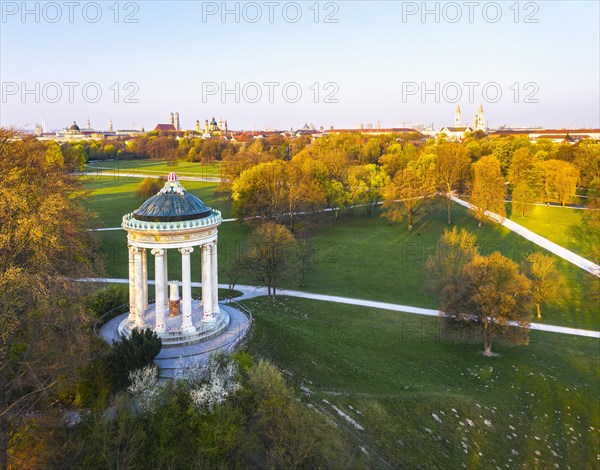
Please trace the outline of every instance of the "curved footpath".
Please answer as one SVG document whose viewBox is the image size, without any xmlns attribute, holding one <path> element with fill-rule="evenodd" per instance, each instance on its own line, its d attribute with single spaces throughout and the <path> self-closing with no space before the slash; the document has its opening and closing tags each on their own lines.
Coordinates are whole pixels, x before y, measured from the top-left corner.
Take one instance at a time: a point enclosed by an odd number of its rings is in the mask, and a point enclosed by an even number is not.
<svg viewBox="0 0 600 470">
<path fill-rule="evenodd" d="M 435 310 L 383 302 L 320 294 L 284 289 L 278 289 L 278 295 L 282 295 L 301 298 L 353 305 L 428 316 L 437 316 L 441 313 L 437 310 Z M 532 330 L 595 338 L 600 339 L 600 331 L 595 331 L 537 323 L 531 323 Z M 238 285 L 234 288 L 244 294 L 241 296 L 234 299 L 241 300 L 267 295 L 267 289 L 263 287 L 243 285 Z M 129 284 L 129 279 L 103 278 L 78 279 L 82 282 L 110 283 Z M 219 288 L 224 289 L 230 288 L 227 284 L 219 284 Z M 192 282 L 192 287 L 200 287 L 202 283 L 196 282 Z M 150 279 L 148 284 L 155 284 Z"/>
<path fill-rule="evenodd" d="M 600 277 L 600 265 L 594 263 L 535 233 L 511 220 L 494 213 L 486 211 L 486 215 L 503 226 L 530 241 L 575 265 L 587 271 L 595 276 Z M 452 197 L 453 201 L 471 210 L 476 210 L 476 207 L 468 202 L 457 197 Z"/>
</svg>

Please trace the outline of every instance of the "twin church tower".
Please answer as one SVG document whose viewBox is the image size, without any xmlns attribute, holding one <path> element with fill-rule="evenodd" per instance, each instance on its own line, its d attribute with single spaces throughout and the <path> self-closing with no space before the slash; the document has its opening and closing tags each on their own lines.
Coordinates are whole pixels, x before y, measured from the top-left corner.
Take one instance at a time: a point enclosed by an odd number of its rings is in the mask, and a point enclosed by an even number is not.
<svg viewBox="0 0 600 470">
<path fill-rule="evenodd" d="M 487 132 L 487 126 L 485 120 L 483 108 L 482 104 L 480 104 L 477 114 L 474 116 L 473 127 L 473 131 L 482 130 L 480 131 Z M 457 106 L 455 114 L 455 120 L 454 127 L 461 127 L 463 126 L 461 117 L 461 113 L 460 106 Z"/>
</svg>

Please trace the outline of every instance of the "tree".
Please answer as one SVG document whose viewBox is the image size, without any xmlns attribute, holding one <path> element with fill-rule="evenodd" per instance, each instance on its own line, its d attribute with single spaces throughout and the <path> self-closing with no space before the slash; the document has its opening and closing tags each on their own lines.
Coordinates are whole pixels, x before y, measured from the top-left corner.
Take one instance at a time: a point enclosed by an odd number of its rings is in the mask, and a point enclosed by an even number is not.
<svg viewBox="0 0 600 470">
<path fill-rule="evenodd" d="M 367 214 L 372 215 L 379 201 L 383 188 L 389 184 L 390 180 L 389 176 L 378 166 L 374 164 L 368 164 L 360 166 L 354 166 L 349 169 L 349 174 L 348 179 L 350 187 L 350 192 L 355 204 L 365 203 L 367 206 Z"/>
<path fill-rule="evenodd" d="M 541 319 L 541 305 L 556 299 L 560 291 L 561 281 L 560 275 L 555 265 L 555 259 L 540 252 L 533 252 L 525 259 L 525 272 L 532 283 L 532 295 L 537 311 L 537 317 Z"/>
<path fill-rule="evenodd" d="M 51 166 L 56 166 L 62 168 L 64 165 L 64 158 L 62 150 L 59 144 L 55 141 L 49 141 L 46 145 L 46 156 L 45 154 L 46 165 Z"/>
<path fill-rule="evenodd" d="M 577 185 L 579 181 L 579 170 L 572 164 L 568 162 L 560 160 L 549 160 L 542 163 L 545 174 L 545 188 L 548 199 L 554 199 L 559 201 L 563 206 L 573 198 L 576 194 Z"/>
<path fill-rule="evenodd" d="M 245 269 L 243 259 L 239 259 L 237 257 L 226 266 L 225 273 L 228 279 L 228 286 L 230 291 L 233 291 L 239 279 L 243 273 Z"/>
<path fill-rule="evenodd" d="M 532 156 L 530 151 L 527 147 L 522 147 L 514 152 L 509 171 L 509 179 L 512 186 L 515 187 L 524 180 L 526 173 L 536 161 L 534 156 Z"/>
<path fill-rule="evenodd" d="M 360 153 L 360 159 L 363 163 L 368 164 L 372 164 L 378 161 L 378 160 L 381 155 L 381 141 L 377 138 L 370 138 L 365 145 L 362 146 Z"/>
<path fill-rule="evenodd" d="M 296 221 L 298 213 L 308 212 L 310 211 L 315 212 L 321 209 L 325 206 L 325 192 L 321 184 L 319 184 L 317 177 L 320 170 L 320 166 L 314 159 L 294 159 L 285 165 L 284 170 L 284 185 L 285 185 L 290 229 L 293 233 L 296 228 Z"/>
<path fill-rule="evenodd" d="M 27 416 L 35 413 L 39 415 L 48 410 L 60 387 L 67 387 L 88 357 L 91 317 L 84 306 L 85 285 L 72 279 L 95 277 L 101 268 L 98 240 L 86 229 L 94 217 L 81 205 L 84 192 L 80 182 L 67 174 L 61 164 L 56 145 L 49 145 L 50 150 L 42 143 L 33 138 L 18 138 L 12 130 L 0 129 L 0 468 L 7 468 L 14 436 L 28 434 L 31 421 Z"/>
<path fill-rule="evenodd" d="M 398 171 L 391 182 L 386 186 L 383 192 L 383 196 L 384 200 L 383 207 L 385 211 L 383 216 L 392 221 L 402 221 L 406 213 L 408 223 L 408 229 L 412 230 L 414 223 L 415 216 L 422 210 L 426 210 L 435 193 L 435 177 L 433 165 L 423 168 L 418 168 L 415 164 L 410 164 L 406 169 Z"/>
<path fill-rule="evenodd" d="M 148 177 L 143 180 L 138 186 L 136 190 L 136 195 L 145 201 L 152 196 L 156 195 L 162 188 L 164 184 L 160 179 Z"/>
<path fill-rule="evenodd" d="M 429 274 L 429 280 L 432 288 L 435 292 L 439 293 L 446 287 L 460 279 L 461 274 L 467 264 L 469 264 L 478 253 L 476 242 L 477 240 L 476 236 L 464 228 L 459 231 L 455 226 L 451 230 L 445 230 L 436 249 L 436 254 L 429 257 L 426 263 L 426 268 Z"/>
<path fill-rule="evenodd" d="M 590 141 L 586 140 L 575 147 L 576 155 L 574 163 L 580 169 L 581 177 L 581 185 L 585 187 L 592 188 L 596 190 L 600 189 L 600 144 L 597 142 L 592 142 L 590 138 Z"/>
<path fill-rule="evenodd" d="M 65 158 L 65 165 L 69 171 L 82 171 L 85 169 L 86 159 L 86 153 L 84 148 L 82 144 L 77 143 L 66 148 L 64 152 Z"/>
<path fill-rule="evenodd" d="M 492 156 L 495 157 L 501 166 L 502 172 L 505 176 L 507 174 L 510 166 L 513 154 L 513 150 L 511 142 L 505 139 L 502 139 L 490 142 L 492 148 Z"/>
<path fill-rule="evenodd" d="M 246 255 L 246 264 L 260 282 L 267 287 L 269 297 L 274 299 L 276 295 L 276 289 L 282 279 L 293 271 L 293 267 L 297 259 L 294 255 L 296 243 L 292 233 L 285 226 L 269 221 L 259 225 L 250 237 L 248 253 Z"/>
<path fill-rule="evenodd" d="M 489 217 L 488 212 L 497 214 L 501 217 L 506 217 L 505 205 L 504 201 L 506 189 L 499 162 L 494 156 L 485 156 L 473 164 L 474 175 L 474 179 L 471 203 L 476 207 L 476 213 L 480 226 L 485 219 Z"/>
<path fill-rule="evenodd" d="M 279 223 L 287 210 L 286 189 L 284 184 L 285 176 L 285 162 L 278 160 L 269 162 L 260 163 L 242 172 L 235 180 L 232 187 L 233 210 L 236 218 L 257 217 L 265 220 L 270 219 Z"/>
<path fill-rule="evenodd" d="M 526 181 L 520 181 L 515 188 L 512 193 L 511 202 L 512 200 L 512 206 L 515 211 L 521 214 L 522 217 L 525 217 L 525 214 L 530 212 L 533 207 L 533 203 L 537 202 L 537 195 L 534 189 L 529 186 Z"/>
<path fill-rule="evenodd" d="M 108 144 L 103 147 L 103 151 L 106 158 L 112 159 L 116 158 L 117 154 L 117 148 L 112 144 Z"/>
<path fill-rule="evenodd" d="M 129 300 L 129 293 L 127 287 L 120 285 L 112 285 L 108 287 L 100 289 L 87 297 L 86 304 L 90 311 L 98 318 L 110 311 L 124 305 L 128 304 Z"/>
<path fill-rule="evenodd" d="M 447 317 L 447 322 L 474 325 L 481 331 L 484 342 L 484 356 L 491 356 L 493 341 L 499 335 L 507 336 L 509 340 L 517 341 L 518 335 L 509 336 L 505 334 L 512 328 L 518 328 L 520 332 L 529 329 L 531 314 L 531 283 L 527 277 L 519 272 L 517 264 L 499 253 L 495 252 L 488 256 L 475 255 L 472 261 L 465 266 L 458 280 L 444 288 L 442 295 L 442 309 Z"/>
<path fill-rule="evenodd" d="M 392 143 L 387 149 L 385 154 L 380 157 L 379 164 L 384 171 L 391 177 L 392 179 L 396 172 L 405 168 L 408 164 L 408 160 L 402 148 L 401 144 L 397 143 Z"/>
<path fill-rule="evenodd" d="M 447 221 L 448 225 L 452 223 L 451 212 L 452 198 L 453 192 L 457 187 L 460 181 L 465 177 L 470 165 L 470 161 L 466 154 L 466 149 L 462 144 L 456 143 L 442 143 L 437 148 L 436 177 L 438 189 L 446 200 L 448 217 Z"/>
</svg>

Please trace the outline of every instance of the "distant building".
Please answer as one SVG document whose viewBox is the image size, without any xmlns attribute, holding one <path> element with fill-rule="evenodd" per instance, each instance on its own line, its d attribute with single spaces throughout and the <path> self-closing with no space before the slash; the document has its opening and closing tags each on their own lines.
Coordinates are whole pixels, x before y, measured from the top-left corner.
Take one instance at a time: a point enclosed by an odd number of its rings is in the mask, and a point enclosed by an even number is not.
<svg viewBox="0 0 600 470">
<path fill-rule="evenodd" d="M 154 127 L 154 131 L 176 131 L 174 124 L 157 124 L 155 128 Z"/>
<path fill-rule="evenodd" d="M 474 118 L 473 128 L 462 123 L 461 111 L 460 106 L 457 106 L 454 119 L 454 126 L 446 126 L 439 130 L 438 134 L 445 134 L 449 140 L 457 141 L 465 139 L 467 133 L 471 133 L 478 130 L 485 132 L 487 132 L 487 127 L 483 110 L 483 106 L 480 104 L 478 111 Z"/>
<path fill-rule="evenodd" d="M 550 140 L 556 143 L 575 143 L 585 139 L 600 140 L 600 129 L 538 129 L 510 129 L 498 129 L 489 135 L 492 137 L 513 136 L 525 136 L 532 141 L 536 141 L 541 139 Z"/>
<path fill-rule="evenodd" d="M 475 131 L 480 130 L 484 132 L 487 132 L 487 125 L 486 125 L 484 113 L 482 104 L 480 104 L 478 111 L 474 118 L 474 121 L 473 128 Z"/>
<path fill-rule="evenodd" d="M 462 126 L 458 127 L 450 126 L 441 128 L 438 134 L 445 134 L 449 140 L 457 141 L 465 139 L 467 133 L 473 132 L 472 128 L 468 126 Z"/>
<path fill-rule="evenodd" d="M 180 131 L 179 112 L 172 113 L 172 111 L 169 115 L 169 124 L 159 124 L 155 127 L 154 131 Z"/>
</svg>

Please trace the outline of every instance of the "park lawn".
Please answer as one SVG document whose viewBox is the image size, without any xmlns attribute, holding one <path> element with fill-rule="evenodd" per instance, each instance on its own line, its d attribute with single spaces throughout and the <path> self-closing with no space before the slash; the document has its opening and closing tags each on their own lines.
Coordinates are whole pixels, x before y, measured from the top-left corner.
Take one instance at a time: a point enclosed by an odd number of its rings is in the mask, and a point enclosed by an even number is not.
<svg viewBox="0 0 600 470">
<path fill-rule="evenodd" d="M 589 228 L 582 223 L 586 210 L 555 206 L 532 206 L 531 212 L 522 217 L 520 213 L 508 212 L 511 220 L 544 237 L 590 260 L 594 261 L 593 249 L 600 244 L 600 233 Z M 507 206 L 507 211 L 511 207 Z"/>
<path fill-rule="evenodd" d="M 445 211 L 441 209 L 418 219 L 412 231 L 408 231 L 405 224 L 390 224 L 380 217 L 353 216 L 333 224 L 322 223 L 313 227 L 309 238 L 313 252 L 313 269 L 306 277 L 305 285 L 299 286 L 299 290 L 429 308 L 439 308 L 439 303 L 436 294 L 428 289 L 428 276 L 424 265 L 428 257 L 434 254 L 440 238 L 447 228 Z M 600 331 L 600 308 L 595 295 L 600 287 L 600 279 L 557 257 L 557 265 L 565 284 L 562 294 L 556 303 L 542 308 L 543 318 L 533 320 L 545 323 L 591 329 Z M 534 244 L 503 227 L 493 223 L 486 223 L 482 228 L 478 228 L 478 223 L 467 209 L 455 204 L 453 208 L 453 223 L 459 228 L 466 228 L 477 236 L 480 253 L 487 254 L 498 251 L 519 263 L 532 251 L 541 249 Z"/>
<path fill-rule="evenodd" d="M 136 173 L 149 174 L 156 174 L 157 177 L 162 176 L 166 176 L 171 172 L 175 172 L 179 175 L 184 176 L 213 177 L 221 177 L 221 162 L 212 163 L 190 162 L 179 161 L 175 166 L 165 161 L 144 159 L 141 160 L 123 160 L 101 161 L 92 162 L 87 165 L 88 171 L 93 172 L 108 168 L 110 176 L 117 175 L 123 176 L 132 175 Z"/>
<path fill-rule="evenodd" d="M 130 176 L 106 176 L 85 177 L 85 188 L 91 192 L 86 203 L 91 209 L 98 213 L 102 227 L 117 227 L 121 224 L 122 216 L 139 208 L 144 201 L 134 193 L 143 179 Z M 211 183 L 195 181 L 183 181 L 182 184 L 186 190 L 198 197 L 206 204 L 221 211 L 223 218 L 231 218 L 231 206 L 228 196 L 215 193 L 220 183 Z"/>
<path fill-rule="evenodd" d="M 244 301 L 256 320 L 247 346 L 254 355 L 271 359 L 287 373 L 300 395 L 300 385 L 311 392 L 302 399 L 324 410 L 356 437 L 357 443 L 375 451 L 395 468 L 537 468 L 597 468 L 600 421 L 598 339 L 532 331 L 530 345 L 493 344 L 498 357 L 486 358 L 481 354 L 483 346 L 481 341 L 450 339 L 443 334 L 437 318 L 303 299 L 281 297 L 275 301 L 261 298 Z M 334 410 L 333 405 L 365 429 L 360 430 Z"/>
<path fill-rule="evenodd" d="M 298 281 L 298 273 L 294 272 L 281 285 L 305 291 L 395 303 L 426 308 L 438 308 L 439 304 L 436 294 L 429 291 L 424 263 L 429 256 L 433 254 L 441 236 L 447 227 L 444 208 L 417 219 L 413 231 L 409 232 L 404 224 L 391 225 L 377 214 L 373 216 L 354 215 L 331 224 L 327 215 L 305 232 L 311 248 L 312 267 L 306 275 L 304 284 Z M 557 257 L 557 264 L 565 282 L 565 289 L 556 304 L 543 307 L 543 318 L 534 321 L 558 325 L 600 330 L 600 308 L 593 294 L 598 292 L 600 281 L 596 277 Z M 87 185 L 91 191 L 89 206 L 98 212 L 104 226 L 116 227 L 120 225 L 122 215 L 137 208 L 143 202 L 133 194 L 140 180 L 125 179 L 120 181 L 105 177 L 90 180 Z M 497 250 L 518 262 L 522 261 L 526 254 L 538 248 L 532 243 L 496 224 L 488 223 L 479 229 L 475 219 L 464 207 L 454 204 L 453 209 L 454 224 L 459 228 L 464 227 L 477 235 L 480 251 L 486 255 Z M 226 270 L 244 251 L 250 230 L 247 225 L 235 222 L 224 222 L 219 229 L 219 275 L 221 283 L 228 283 Z M 123 231 L 98 232 L 107 259 L 106 274 L 110 277 L 126 278 L 128 274 L 126 237 Z M 231 215 L 231 205 L 227 196 L 214 194 L 218 184 L 187 181 L 183 185 L 207 204 L 222 211 L 225 219 Z M 180 256 L 170 256 L 169 271 L 171 278 L 180 279 Z M 192 262 L 192 279 L 200 282 L 200 263 Z M 238 279 L 240 284 L 256 284 L 256 280 L 247 274 Z M 149 257 L 149 277 L 153 277 L 153 263 Z"/>
</svg>

